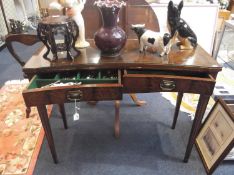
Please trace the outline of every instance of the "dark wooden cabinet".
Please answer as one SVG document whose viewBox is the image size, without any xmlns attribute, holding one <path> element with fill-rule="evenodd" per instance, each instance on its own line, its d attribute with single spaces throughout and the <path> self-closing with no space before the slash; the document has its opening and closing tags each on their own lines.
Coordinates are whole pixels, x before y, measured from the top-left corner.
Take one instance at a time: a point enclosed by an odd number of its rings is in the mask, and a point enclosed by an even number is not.
<svg viewBox="0 0 234 175">
<path fill-rule="evenodd" d="M 156 31 L 160 31 L 157 17 L 152 9 L 149 5 L 145 0 L 141 0 L 135 1 L 131 0 L 127 0 L 126 3 L 127 3 L 126 7 L 125 7 L 120 10 L 119 19 L 119 24 L 121 28 L 125 31 L 128 37 L 128 39 L 137 39 L 136 35 L 131 29 L 131 24 L 134 24 L 145 23 L 145 24 L 147 28 Z M 101 27 L 102 23 L 100 12 L 99 12 L 97 7 L 94 4 L 95 0 L 88 0 L 85 5 L 85 7 L 83 11 L 82 12 L 84 19 L 86 29 L 88 29 L 86 32 L 86 38 L 91 39 L 93 39 L 94 35 L 95 32 Z M 95 21 L 94 19 L 95 16 Z"/>
<path fill-rule="evenodd" d="M 230 0 L 229 3 L 228 10 L 232 11 L 230 12 L 233 13 L 234 13 L 234 0 Z"/>
</svg>

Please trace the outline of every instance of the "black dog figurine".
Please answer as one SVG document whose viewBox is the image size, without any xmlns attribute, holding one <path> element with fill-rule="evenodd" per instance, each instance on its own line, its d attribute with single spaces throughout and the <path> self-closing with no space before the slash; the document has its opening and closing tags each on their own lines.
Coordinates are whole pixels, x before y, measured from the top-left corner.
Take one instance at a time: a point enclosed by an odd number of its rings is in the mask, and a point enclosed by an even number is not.
<svg viewBox="0 0 234 175">
<path fill-rule="evenodd" d="M 179 5 L 174 5 L 172 1 L 170 1 L 168 5 L 168 9 L 167 18 L 168 28 L 171 34 L 171 39 L 172 37 L 171 44 L 171 45 L 174 44 L 176 37 L 180 41 L 179 46 L 180 44 L 180 49 L 192 49 L 196 47 L 197 45 L 197 38 L 194 32 L 193 31 L 186 22 L 185 20 L 184 20 L 180 17 L 182 8 L 183 8 L 183 1 L 180 2 Z"/>
</svg>

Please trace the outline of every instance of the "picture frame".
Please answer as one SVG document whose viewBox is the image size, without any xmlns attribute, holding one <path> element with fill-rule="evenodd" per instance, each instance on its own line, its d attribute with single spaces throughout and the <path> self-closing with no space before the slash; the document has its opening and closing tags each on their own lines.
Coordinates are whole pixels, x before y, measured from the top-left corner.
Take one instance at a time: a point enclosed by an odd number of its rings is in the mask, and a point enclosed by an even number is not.
<svg viewBox="0 0 234 175">
<path fill-rule="evenodd" d="M 234 115 L 227 105 L 226 104 L 222 99 L 218 99 L 205 120 L 199 132 L 195 142 L 197 150 L 205 168 L 207 174 L 212 174 L 217 167 L 225 158 L 233 147 L 234 145 Z"/>
</svg>

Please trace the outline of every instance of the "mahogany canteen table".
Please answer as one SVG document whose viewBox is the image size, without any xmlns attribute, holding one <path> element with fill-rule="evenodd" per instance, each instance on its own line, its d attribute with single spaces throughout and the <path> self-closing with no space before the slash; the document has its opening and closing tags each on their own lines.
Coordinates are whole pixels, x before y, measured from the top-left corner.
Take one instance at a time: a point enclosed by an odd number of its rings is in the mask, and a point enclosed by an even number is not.
<svg viewBox="0 0 234 175">
<path fill-rule="evenodd" d="M 72 61 L 65 59 L 59 59 L 56 61 L 50 61 L 43 59 L 43 55 L 46 51 L 45 46 L 36 52 L 23 67 L 23 71 L 31 80 L 29 85 L 23 92 L 24 101 L 27 107 L 36 106 L 38 110 L 54 162 L 58 162 L 55 146 L 49 121 L 46 109 L 46 105 L 53 104 L 59 104 L 60 109 L 63 119 L 65 128 L 67 128 L 64 106 L 63 104 L 67 102 L 73 102 L 75 98 L 80 101 L 92 101 L 115 100 L 115 117 L 114 128 L 115 136 L 119 137 L 120 131 L 119 108 L 119 103 L 124 93 L 139 93 L 162 92 L 178 92 L 177 100 L 172 127 L 174 129 L 178 115 L 182 98 L 184 93 L 191 93 L 200 94 L 199 100 L 191 130 L 184 158 L 184 162 L 188 162 L 197 134 L 200 128 L 202 119 L 210 97 L 212 95 L 215 84 L 215 80 L 218 72 L 222 69 L 214 59 L 203 49 L 199 46 L 194 50 L 180 50 L 174 46 L 168 56 L 160 57 L 156 54 L 148 52 L 144 55 L 139 53 L 137 40 L 132 41 L 128 40 L 124 50 L 120 56 L 112 58 L 101 57 L 99 50 L 94 47 L 90 47 L 85 49 L 81 49 L 81 54 Z M 62 82 L 81 82 L 81 85 L 76 85 L 57 87 L 45 86 L 59 80 Z M 90 73 L 92 76 L 88 77 Z"/>
</svg>

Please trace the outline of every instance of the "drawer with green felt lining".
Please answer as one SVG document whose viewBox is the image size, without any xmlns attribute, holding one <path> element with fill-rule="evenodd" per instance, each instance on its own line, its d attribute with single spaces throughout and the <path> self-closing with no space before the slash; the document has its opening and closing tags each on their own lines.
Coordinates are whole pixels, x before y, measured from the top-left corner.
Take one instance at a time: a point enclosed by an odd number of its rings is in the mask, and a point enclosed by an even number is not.
<svg viewBox="0 0 234 175">
<path fill-rule="evenodd" d="M 62 103 L 72 101 L 68 97 L 70 93 L 78 92 L 82 94 L 82 98 L 77 100 L 84 101 L 90 101 L 113 100 L 118 100 L 122 99 L 122 93 L 121 74 L 120 70 L 113 70 L 109 71 L 105 70 L 91 71 L 86 71 L 72 72 L 61 72 L 56 74 L 46 75 L 48 74 L 34 76 L 27 88 L 24 90 L 23 95 L 27 106 L 33 106 L 43 104 L 51 104 Z"/>
</svg>

